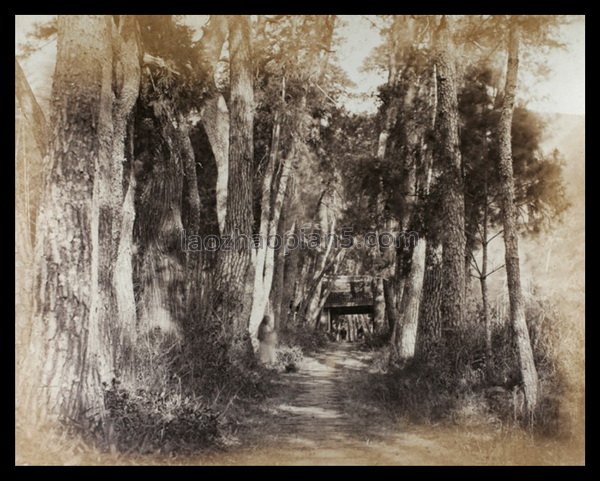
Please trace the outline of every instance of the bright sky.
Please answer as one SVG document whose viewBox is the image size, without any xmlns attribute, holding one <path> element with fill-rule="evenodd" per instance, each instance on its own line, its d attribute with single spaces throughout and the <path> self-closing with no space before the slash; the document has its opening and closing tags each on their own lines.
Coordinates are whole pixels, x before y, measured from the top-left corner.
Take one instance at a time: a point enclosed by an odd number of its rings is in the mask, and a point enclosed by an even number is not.
<svg viewBox="0 0 600 481">
<path fill-rule="evenodd" d="M 526 94 L 528 98 L 523 98 L 531 109 L 539 111 L 579 114 L 585 114 L 585 18 L 581 16 L 574 16 L 571 23 L 561 28 L 561 41 L 566 44 L 566 49 L 553 51 L 546 57 L 550 73 L 544 77 L 536 76 L 523 65 L 520 78 L 522 94 Z M 362 15 L 341 15 L 342 23 L 338 31 L 341 41 L 337 53 L 340 66 L 347 72 L 350 78 L 356 85 L 349 94 L 368 95 L 366 99 L 360 100 L 354 97 L 347 101 L 347 108 L 356 112 L 366 111 L 373 112 L 377 107 L 375 95 L 376 87 L 386 81 L 382 75 L 375 72 L 362 72 L 361 68 L 365 59 L 371 54 L 373 48 L 381 42 L 378 32 L 371 25 L 370 20 L 372 16 Z M 47 20 L 53 16 L 15 16 L 16 32 L 15 45 L 24 41 L 34 22 Z M 196 28 L 201 27 L 206 20 L 206 16 L 187 16 L 187 23 Z"/>
<path fill-rule="evenodd" d="M 520 80 L 522 87 L 521 92 L 527 94 L 528 98 L 522 98 L 532 110 L 559 113 L 585 114 L 585 16 L 573 16 L 569 25 L 562 26 L 560 35 L 561 41 L 567 45 L 565 50 L 553 50 L 546 58 L 550 73 L 544 78 L 535 75 L 523 64 L 521 70 Z M 372 25 L 372 15 L 342 15 L 342 25 L 339 32 L 342 42 L 338 49 L 338 58 L 341 65 L 356 84 L 354 93 L 371 95 L 371 98 L 362 101 L 353 100 L 346 106 L 353 111 L 372 111 L 376 108 L 375 97 L 376 88 L 385 81 L 385 76 L 374 72 L 361 72 L 364 60 L 381 41 L 380 36 Z"/>
</svg>

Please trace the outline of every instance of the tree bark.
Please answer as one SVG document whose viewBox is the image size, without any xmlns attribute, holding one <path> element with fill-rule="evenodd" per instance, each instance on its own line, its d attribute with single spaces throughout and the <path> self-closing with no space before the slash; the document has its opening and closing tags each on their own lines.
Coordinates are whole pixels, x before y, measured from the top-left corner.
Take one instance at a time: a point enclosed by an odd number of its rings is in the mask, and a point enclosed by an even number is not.
<svg viewBox="0 0 600 481">
<path fill-rule="evenodd" d="M 415 357 L 421 360 L 426 360 L 430 358 L 439 345 L 441 340 L 441 332 L 442 316 L 441 307 L 443 280 L 444 275 L 442 264 L 442 259 L 441 246 L 434 246 L 430 240 L 427 244 L 425 256 L 425 271 L 422 292 L 422 301 L 420 305 L 415 352 Z"/>
<path fill-rule="evenodd" d="M 465 244 L 464 193 L 462 175 L 458 123 L 457 85 L 452 41 L 447 19 L 443 16 L 437 32 L 436 45 L 437 98 L 437 110 L 436 123 L 438 135 L 438 147 L 439 165 L 442 172 L 441 186 L 442 200 L 442 223 L 444 230 L 442 237 L 444 275 L 443 279 L 442 314 L 444 336 L 451 348 L 458 329 L 463 325 L 465 306 Z"/>
<path fill-rule="evenodd" d="M 300 258 L 300 247 L 292 245 L 293 248 L 286 248 L 284 271 L 284 280 L 282 286 L 282 295 L 280 317 L 280 328 L 285 329 L 287 325 L 291 312 L 292 304 L 296 298 L 294 297 L 297 284 Z M 290 231 L 298 238 L 298 230 L 295 223 L 294 223 Z"/>
<path fill-rule="evenodd" d="M 135 366 L 125 366 L 123 356 L 127 356 L 136 338 L 137 320 L 133 280 L 133 229 L 135 217 L 135 193 L 136 181 L 135 177 L 133 143 L 133 110 L 139 95 L 141 75 L 139 35 L 137 22 L 134 16 L 122 16 L 118 26 L 113 29 L 113 80 L 113 91 L 115 95 L 113 110 L 113 141 L 114 181 L 115 210 L 120 206 L 120 212 L 115 212 L 117 220 L 114 236 L 117 240 L 116 261 L 113 283 L 116 296 L 118 323 L 118 363 L 121 371 L 133 371 Z M 125 144 L 128 137 L 129 145 Z"/>
<path fill-rule="evenodd" d="M 408 359 L 414 357 L 416 341 L 419 316 L 419 309 L 424 278 L 426 245 L 426 240 L 421 237 L 413 249 L 411 260 L 411 268 L 405 282 L 400 309 L 401 317 L 402 321 L 399 325 L 399 336 L 397 336 L 396 343 L 399 357 L 403 359 Z"/>
<path fill-rule="evenodd" d="M 217 91 L 215 71 L 227 36 L 228 29 L 226 16 L 218 15 L 212 15 L 201 40 L 205 58 L 210 70 L 211 86 L 214 91 L 213 95 L 207 99 L 202 110 L 201 119 L 212 149 L 217 167 L 216 200 L 216 208 L 219 227 L 219 231 L 223 233 L 225 226 L 225 221 L 227 205 L 227 192 L 229 172 L 229 138 L 230 134 L 229 111 L 223 95 Z"/>
<path fill-rule="evenodd" d="M 169 99 L 160 99 L 149 109 L 140 112 L 137 124 L 139 131 L 138 139 L 144 143 L 137 148 L 136 160 L 150 164 L 149 171 L 142 177 L 136 190 L 135 242 L 137 246 L 135 277 L 139 288 L 138 295 L 139 331 L 143 333 L 159 328 L 163 333 L 179 333 L 185 318 L 185 277 L 186 251 L 182 248 L 183 228 L 183 205 L 185 152 L 174 107 Z"/>
<path fill-rule="evenodd" d="M 49 417 L 68 420 L 97 419 L 103 416 L 102 381 L 110 382 L 114 364 L 109 350 L 111 321 L 99 313 L 99 291 L 111 283 L 110 272 L 100 271 L 107 264 L 104 256 L 113 251 L 110 201 L 104 197 L 109 191 L 112 163 L 112 57 L 112 16 L 60 16 L 58 22 L 57 59 L 53 85 L 53 131 L 50 151 L 52 167 L 39 218 L 36 252 L 38 270 L 36 282 L 36 312 L 30 352 L 34 367 L 32 377 L 38 382 L 33 395 L 38 407 Z"/>
<path fill-rule="evenodd" d="M 269 245 L 270 239 L 275 239 L 278 229 L 278 225 L 291 171 L 292 161 L 295 154 L 294 146 L 287 156 L 282 160 L 281 173 L 275 186 L 276 192 L 273 205 L 270 206 L 271 200 L 270 189 L 274 171 L 274 164 L 279 142 L 279 126 L 277 125 L 274 132 L 273 141 L 275 150 L 272 154 L 273 165 L 268 168 L 265 176 L 263 190 L 263 197 L 266 201 L 262 214 L 260 234 L 262 246 L 258 247 L 252 309 L 250 318 L 249 329 L 254 348 L 258 350 L 258 328 L 263 317 L 270 296 L 274 272 L 275 246 Z"/>
<path fill-rule="evenodd" d="M 517 224 L 517 212 L 515 204 L 514 182 L 512 160 L 511 132 L 518 74 L 520 33 L 514 19 L 510 19 L 506 83 L 504 91 L 504 97 L 499 124 L 499 167 L 501 187 L 501 195 L 505 250 L 505 259 L 510 307 L 510 315 L 516 339 L 526 407 L 531 416 L 537 404 L 538 378 L 525 316 L 525 311 L 521 287 Z"/>
<path fill-rule="evenodd" d="M 252 300 L 251 242 L 253 219 L 252 205 L 253 201 L 252 191 L 254 98 L 250 44 L 250 16 L 229 16 L 230 78 L 231 98 L 230 103 L 229 170 L 226 217 L 223 232 L 233 240 L 232 248 L 219 250 L 218 256 L 215 289 L 215 303 L 217 316 L 233 334 L 242 335 L 247 332 Z"/>
<path fill-rule="evenodd" d="M 279 331 L 281 326 L 281 321 L 283 306 L 285 263 L 288 253 L 285 244 L 286 225 L 287 221 L 286 210 L 286 206 L 284 201 L 281 212 L 277 233 L 282 242 L 280 248 L 276 250 L 274 259 L 275 269 L 270 299 L 270 303 L 273 307 L 274 327 L 275 331 Z"/>
<path fill-rule="evenodd" d="M 372 331 L 377 332 L 384 328 L 385 318 L 385 297 L 384 293 L 383 280 L 378 277 L 373 277 L 372 288 L 374 304 L 372 324 Z"/>
<path fill-rule="evenodd" d="M 32 295 L 35 267 L 33 255 L 34 251 L 36 223 L 41 199 L 44 191 L 44 182 L 48 152 L 48 136 L 46 120 L 20 65 L 15 58 L 15 290 L 15 310 L 17 353 L 17 365 L 26 360 L 24 354 L 27 348 L 32 321 Z"/>
<path fill-rule="evenodd" d="M 486 363 L 488 374 L 490 374 L 493 353 L 492 348 L 492 331 L 490 313 L 489 309 L 487 280 L 488 274 L 488 248 L 489 244 L 488 237 L 488 212 L 487 183 L 486 181 L 485 189 L 486 193 L 483 219 L 482 234 L 482 265 L 480 275 L 480 283 L 482 298 L 482 305 L 484 321 L 485 331 L 486 359 Z"/>
<path fill-rule="evenodd" d="M 25 231 L 31 245 L 35 245 L 35 229 L 41 196 L 44 190 L 44 178 L 45 174 L 49 144 L 47 123 L 43 112 L 37 101 L 21 67 L 19 63 L 15 58 L 15 85 L 16 107 L 21 117 L 19 125 L 28 133 L 20 140 L 26 143 L 27 135 L 31 135 L 34 139 L 39 154 L 32 152 L 26 156 L 18 156 L 16 170 L 17 176 L 17 184 L 23 180 L 23 194 L 26 198 L 25 209 L 21 218 L 25 223 Z M 21 148 L 28 147 L 22 143 Z"/>
</svg>

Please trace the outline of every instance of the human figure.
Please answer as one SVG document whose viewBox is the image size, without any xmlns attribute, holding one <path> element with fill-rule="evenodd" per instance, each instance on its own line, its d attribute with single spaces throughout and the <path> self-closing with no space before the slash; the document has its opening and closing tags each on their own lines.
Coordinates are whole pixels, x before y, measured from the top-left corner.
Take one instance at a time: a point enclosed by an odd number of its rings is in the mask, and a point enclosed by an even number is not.
<svg viewBox="0 0 600 481">
<path fill-rule="evenodd" d="M 259 351 L 259 360 L 264 364 L 275 363 L 275 348 L 277 341 L 277 335 L 274 329 L 273 323 L 272 323 L 269 315 L 265 315 L 258 329 Z"/>
<path fill-rule="evenodd" d="M 340 333 L 340 337 L 342 341 L 346 341 L 347 337 L 347 332 L 348 332 L 346 328 L 346 321 L 345 319 L 341 321 Z"/>
</svg>

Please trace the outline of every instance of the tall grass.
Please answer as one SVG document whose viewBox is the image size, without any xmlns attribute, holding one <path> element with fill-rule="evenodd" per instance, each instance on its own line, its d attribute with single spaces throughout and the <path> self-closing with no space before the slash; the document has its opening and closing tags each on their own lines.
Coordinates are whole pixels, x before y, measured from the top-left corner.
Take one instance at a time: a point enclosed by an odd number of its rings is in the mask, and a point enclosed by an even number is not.
<svg viewBox="0 0 600 481">
<path fill-rule="evenodd" d="M 437 422 L 441 421 L 491 424 L 501 427 L 525 425 L 524 402 L 516 349 L 511 325 L 506 315 L 508 306 L 502 304 L 492 307 L 492 325 L 493 359 L 485 360 L 485 331 L 480 310 L 475 304 L 471 307 L 467 322 L 456 337 L 456 345 L 450 346 L 445 352 L 435 351 L 426 359 L 398 362 L 386 346 L 373 361 L 378 372 L 370 375 L 364 382 L 368 388 L 371 398 L 397 417 L 420 422 Z M 583 393 L 582 369 L 583 337 L 582 328 L 576 329 L 553 299 L 528 297 L 526 314 L 539 378 L 539 401 L 530 427 L 538 434 L 564 437 L 579 435 L 582 429 Z"/>
</svg>

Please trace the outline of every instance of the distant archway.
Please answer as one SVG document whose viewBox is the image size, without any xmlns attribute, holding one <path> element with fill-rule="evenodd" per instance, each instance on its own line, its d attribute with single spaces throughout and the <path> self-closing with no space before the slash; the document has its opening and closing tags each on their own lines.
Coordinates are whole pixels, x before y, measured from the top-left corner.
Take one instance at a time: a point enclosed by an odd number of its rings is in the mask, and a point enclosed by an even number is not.
<svg viewBox="0 0 600 481">
<path fill-rule="evenodd" d="M 372 276 L 337 276 L 335 277 L 325 277 L 323 284 L 323 288 L 324 292 L 328 292 L 327 297 L 320 314 L 320 326 L 332 332 L 336 320 L 341 316 L 366 315 L 370 315 L 370 331 L 374 331 L 381 327 L 375 324 L 377 322 L 383 324 L 383 319 L 377 321 L 374 317 L 374 313 L 378 310 L 383 311 L 384 306 L 376 306 L 376 303 L 382 303 L 383 299 L 374 297 L 373 283 L 379 280 Z"/>
</svg>

